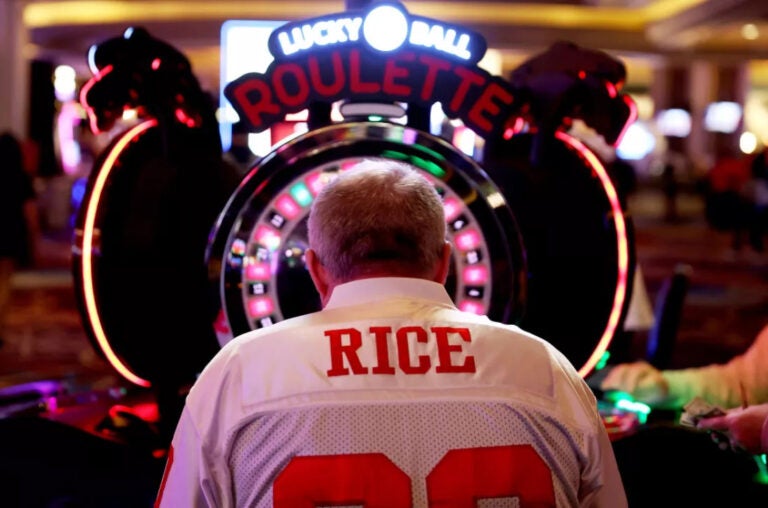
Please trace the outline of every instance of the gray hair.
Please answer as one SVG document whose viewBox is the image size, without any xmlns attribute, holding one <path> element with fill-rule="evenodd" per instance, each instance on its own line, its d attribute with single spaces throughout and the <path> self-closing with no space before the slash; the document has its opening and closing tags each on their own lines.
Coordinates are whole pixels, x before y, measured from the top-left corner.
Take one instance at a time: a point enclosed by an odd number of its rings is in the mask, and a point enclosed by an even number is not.
<svg viewBox="0 0 768 508">
<path fill-rule="evenodd" d="M 441 258 L 446 237 L 446 227 L 442 200 L 432 184 L 412 167 L 397 161 L 382 159 L 367 159 L 342 172 L 322 189 L 312 206 L 308 221 L 308 234 L 309 244 L 331 277 L 340 283 L 375 274 L 386 274 L 394 276 L 428 277 Z"/>
</svg>

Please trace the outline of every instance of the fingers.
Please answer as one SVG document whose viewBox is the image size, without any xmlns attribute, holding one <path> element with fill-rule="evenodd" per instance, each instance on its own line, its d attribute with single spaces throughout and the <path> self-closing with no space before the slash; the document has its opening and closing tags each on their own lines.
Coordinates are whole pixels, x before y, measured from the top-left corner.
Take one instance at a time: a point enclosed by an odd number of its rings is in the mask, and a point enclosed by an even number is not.
<svg viewBox="0 0 768 508">
<path fill-rule="evenodd" d="M 600 387 L 605 390 L 617 390 L 632 393 L 635 391 L 641 379 L 649 374 L 653 367 L 644 362 L 634 362 L 636 363 L 620 364 L 615 366 L 604 379 Z"/>
<path fill-rule="evenodd" d="M 601 384 L 601 389 L 607 391 L 616 390 L 628 393 L 637 400 L 651 404 L 658 403 L 667 397 L 667 385 L 660 371 L 646 362 L 641 361 L 627 364 L 621 364 L 614 367 Z"/>
<path fill-rule="evenodd" d="M 697 423 L 697 427 L 702 429 L 715 430 L 727 430 L 729 425 L 728 424 L 728 419 L 727 414 L 723 416 L 719 416 L 704 418 L 699 419 Z"/>
</svg>

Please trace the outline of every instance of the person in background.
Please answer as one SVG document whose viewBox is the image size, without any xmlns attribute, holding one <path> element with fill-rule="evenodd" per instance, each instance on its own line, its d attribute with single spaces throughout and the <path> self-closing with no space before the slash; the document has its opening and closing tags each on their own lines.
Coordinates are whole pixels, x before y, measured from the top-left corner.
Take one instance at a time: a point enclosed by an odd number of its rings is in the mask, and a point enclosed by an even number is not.
<svg viewBox="0 0 768 508">
<path fill-rule="evenodd" d="M 10 304 L 12 285 L 12 276 L 18 268 L 32 265 L 37 254 L 38 216 L 35 192 L 31 176 L 25 171 L 22 145 L 11 132 L 2 132 L 0 136 L 0 345 L 2 345 Z"/>
<path fill-rule="evenodd" d="M 749 179 L 745 186 L 745 198 L 748 204 L 748 234 L 749 244 L 756 253 L 762 254 L 765 250 L 765 236 L 768 231 L 768 148 L 763 148 L 750 162 L 750 174 Z"/>
<path fill-rule="evenodd" d="M 735 254 L 741 251 L 748 228 L 748 222 L 750 206 L 749 200 L 745 199 L 745 189 L 750 179 L 750 170 L 746 159 L 725 147 L 718 147 L 717 157 L 707 176 L 707 192 L 705 213 L 709 225 L 717 230 L 729 232 L 731 236 L 731 249 Z"/>
<path fill-rule="evenodd" d="M 203 370 L 188 395 L 173 438 L 156 505 L 161 507 L 218 506 L 308 506 L 317 504 L 383 506 L 463 505 L 482 499 L 520 498 L 522 506 L 627 506 L 626 497 L 609 438 L 590 389 L 566 357 L 547 342 L 515 326 L 457 310 L 444 286 L 452 262 L 442 202 L 433 185 L 410 166 L 391 160 L 366 160 L 334 177 L 317 196 L 309 214 L 306 265 L 320 297 L 323 310 L 245 333 L 226 344 Z"/>
<path fill-rule="evenodd" d="M 768 452 L 768 368 L 768 324 L 759 333 L 749 348 L 743 353 L 734 357 L 727 362 L 694 368 L 660 371 L 644 361 L 614 365 L 599 386 L 604 391 L 616 390 L 628 393 L 636 399 L 653 407 L 681 408 L 695 397 L 700 397 L 712 404 L 727 410 L 727 416 L 701 419 L 697 425 L 702 428 L 728 430 L 733 446 L 752 450 L 763 449 L 759 453 Z"/>
</svg>

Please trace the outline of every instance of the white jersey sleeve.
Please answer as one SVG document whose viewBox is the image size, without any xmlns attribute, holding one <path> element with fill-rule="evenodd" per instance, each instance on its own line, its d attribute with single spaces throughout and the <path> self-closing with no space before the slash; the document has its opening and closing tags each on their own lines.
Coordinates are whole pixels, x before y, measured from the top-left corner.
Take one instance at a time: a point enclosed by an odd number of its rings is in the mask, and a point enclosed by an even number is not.
<svg viewBox="0 0 768 508">
<path fill-rule="evenodd" d="M 166 508 L 189 507 L 202 508 L 232 506 L 232 501 L 227 488 L 220 488 L 229 484 L 226 472 L 211 466 L 211 458 L 207 457 L 199 435 L 186 407 L 185 407 L 178 423 L 169 452 L 163 477 L 154 508 Z"/>
</svg>

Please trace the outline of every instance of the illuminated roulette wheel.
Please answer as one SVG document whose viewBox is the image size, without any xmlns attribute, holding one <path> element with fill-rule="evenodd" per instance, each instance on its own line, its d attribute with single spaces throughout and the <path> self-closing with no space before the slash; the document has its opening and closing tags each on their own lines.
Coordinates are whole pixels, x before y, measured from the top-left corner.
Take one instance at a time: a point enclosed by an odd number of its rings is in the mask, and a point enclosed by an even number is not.
<svg viewBox="0 0 768 508">
<path fill-rule="evenodd" d="M 479 166 L 448 143 L 422 131 L 400 125 L 380 122 L 351 122 L 332 125 L 311 131 L 278 147 L 249 171 L 223 211 L 212 234 L 206 256 L 212 283 L 218 292 L 220 309 L 215 326 L 219 342 L 223 345 L 238 334 L 298 315 L 320 310 L 320 302 L 304 264 L 303 255 L 307 247 L 306 221 L 312 201 L 324 184 L 338 172 L 363 159 L 384 158 L 409 163 L 432 181 L 444 200 L 449 237 L 454 246 L 452 268 L 446 287 L 459 308 L 510 323 L 517 322 L 524 312 L 525 288 L 525 261 L 523 245 L 513 216 L 503 197 Z"/>
</svg>

